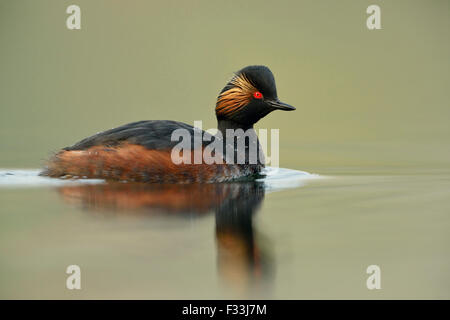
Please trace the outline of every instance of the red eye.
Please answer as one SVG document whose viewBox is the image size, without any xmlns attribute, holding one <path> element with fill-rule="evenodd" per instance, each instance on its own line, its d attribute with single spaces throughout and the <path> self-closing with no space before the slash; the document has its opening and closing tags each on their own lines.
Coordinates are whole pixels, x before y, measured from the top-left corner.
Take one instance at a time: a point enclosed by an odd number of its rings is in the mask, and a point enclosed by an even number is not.
<svg viewBox="0 0 450 320">
<path fill-rule="evenodd" d="M 255 93 L 254 91 L 253 97 L 257 99 L 262 99 L 263 95 L 258 91 L 256 91 Z"/>
</svg>

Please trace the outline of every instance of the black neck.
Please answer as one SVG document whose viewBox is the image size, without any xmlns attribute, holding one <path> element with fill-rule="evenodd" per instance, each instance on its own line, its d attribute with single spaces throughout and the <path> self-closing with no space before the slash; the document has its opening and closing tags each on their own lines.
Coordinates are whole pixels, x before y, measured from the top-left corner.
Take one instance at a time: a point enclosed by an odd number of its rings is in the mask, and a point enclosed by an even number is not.
<svg viewBox="0 0 450 320">
<path fill-rule="evenodd" d="M 264 157 L 260 143 L 255 131 L 254 130 L 253 125 L 243 125 L 234 121 L 228 120 L 218 120 L 218 129 L 222 136 L 224 144 L 224 154 L 227 154 L 227 150 L 226 145 L 231 143 L 234 147 L 233 146 L 234 153 L 232 156 L 236 158 L 238 154 L 245 154 L 245 163 L 249 165 L 249 151 L 254 149 L 250 147 L 251 140 L 256 144 L 257 150 L 261 150 L 261 153 L 257 152 L 257 160 L 258 164 L 254 167 L 259 167 L 260 164 L 264 163 Z M 239 129 L 243 130 L 244 137 L 240 137 L 239 134 L 230 142 L 227 133 L 227 129 L 237 130 Z M 253 130 L 252 135 L 257 140 L 244 138 L 247 130 Z M 237 142 L 242 139 L 243 139 L 245 150 L 239 150 L 237 147 L 241 144 Z"/>
<path fill-rule="evenodd" d="M 221 131 L 222 134 L 225 138 L 226 134 L 226 129 L 232 129 L 234 130 L 238 129 L 242 129 L 245 131 L 249 129 L 253 129 L 253 125 L 243 125 L 238 123 L 231 120 L 218 120 L 218 130 Z"/>
</svg>

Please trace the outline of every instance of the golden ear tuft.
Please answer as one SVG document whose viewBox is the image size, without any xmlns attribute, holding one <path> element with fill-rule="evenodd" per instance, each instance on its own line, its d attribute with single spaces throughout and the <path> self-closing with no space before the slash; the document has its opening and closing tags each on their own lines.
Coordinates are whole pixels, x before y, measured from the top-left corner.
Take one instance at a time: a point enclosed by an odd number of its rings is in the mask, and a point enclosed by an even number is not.
<svg viewBox="0 0 450 320">
<path fill-rule="evenodd" d="M 233 77 L 230 82 L 232 86 L 231 88 L 221 93 L 218 98 L 216 106 L 216 114 L 224 116 L 230 116 L 237 112 L 250 102 L 253 94 L 257 90 L 251 82 L 244 74 L 240 74 Z"/>
</svg>

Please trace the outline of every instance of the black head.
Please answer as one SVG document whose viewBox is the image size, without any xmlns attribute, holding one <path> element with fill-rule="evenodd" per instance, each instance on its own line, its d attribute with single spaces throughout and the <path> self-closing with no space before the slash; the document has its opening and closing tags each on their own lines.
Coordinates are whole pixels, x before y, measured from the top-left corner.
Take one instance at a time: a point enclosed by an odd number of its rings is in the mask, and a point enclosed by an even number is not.
<svg viewBox="0 0 450 320">
<path fill-rule="evenodd" d="M 264 66 L 249 66 L 238 71 L 222 90 L 219 95 L 216 105 L 216 115 L 218 120 L 228 120 L 246 126 L 252 125 L 272 111 L 277 110 L 293 111 L 295 108 L 278 100 L 274 76 L 270 69 Z"/>
</svg>

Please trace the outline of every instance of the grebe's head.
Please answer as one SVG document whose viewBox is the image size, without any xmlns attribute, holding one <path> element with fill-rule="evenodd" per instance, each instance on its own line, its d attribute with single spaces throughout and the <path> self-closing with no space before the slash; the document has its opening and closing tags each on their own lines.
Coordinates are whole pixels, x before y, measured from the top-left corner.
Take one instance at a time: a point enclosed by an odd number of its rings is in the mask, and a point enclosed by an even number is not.
<svg viewBox="0 0 450 320">
<path fill-rule="evenodd" d="M 278 99 L 274 77 L 270 69 L 264 66 L 248 66 L 235 73 L 234 77 L 229 81 L 219 94 L 216 105 L 216 115 L 218 120 L 228 120 L 244 126 L 251 126 L 269 113 L 275 110 L 280 110 L 291 111 L 296 109 L 288 104 L 282 102 Z"/>
</svg>

